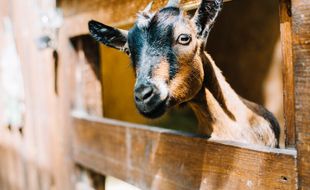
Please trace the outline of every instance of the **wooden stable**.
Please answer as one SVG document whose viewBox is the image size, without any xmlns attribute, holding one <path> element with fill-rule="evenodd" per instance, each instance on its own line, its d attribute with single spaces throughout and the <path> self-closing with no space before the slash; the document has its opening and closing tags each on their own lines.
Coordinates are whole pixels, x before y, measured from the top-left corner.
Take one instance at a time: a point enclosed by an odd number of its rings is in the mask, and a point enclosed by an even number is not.
<svg viewBox="0 0 310 190">
<path fill-rule="evenodd" d="M 24 78 L 26 106 L 26 121 L 22 137 L 12 139 L 17 135 L 10 132 L 3 132 L 8 138 L 0 141 L 0 189 L 27 189 L 31 190 L 54 189 L 64 190 L 76 189 L 83 172 L 91 173 L 95 188 L 105 181 L 101 175 L 116 177 L 144 190 L 151 189 L 173 190 L 214 189 L 310 189 L 310 35 L 310 0 L 280 0 L 280 22 L 283 63 L 284 102 L 286 137 L 286 149 L 275 149 L 249 146 L 228 142 L 214 142 L 192 134 L 103 118 L 101 92 L 106 90 L 98 74 L 97 61 L 98 52 L 94 50 L 98 44 L 91 44 L 88 37 L 87 21 L 94 19 L 119 27 L 126 27 L 134 21 L 137 11 L 143 9 L 148 2 L 144 0 L 136 1 L 125 0 L 119 1 L 90 0 L 86 1 L 78 0 L 40 1 L 39 6 L 42 11 L 60 7 L 64 14 L 64 22 L 59 31 L 57 40 L 58 44 L 56 49 L 38 50 L 32 40 L 41 34 L 37 26 L 38 6 L 33 6 L 37 1 L 12 0 L 13 11 L 9 13 L 13 20 L 16 43 L 22 66 Z M 182 4 L 186 10 L 194 9 L 199 1 L 183 0 Z M 165 0 L 157 0 L 154 4 L 154 10 L 164 5 Z M 23 37 L 25 32 L 30 33 L 28 38 Z"/>
</svg>

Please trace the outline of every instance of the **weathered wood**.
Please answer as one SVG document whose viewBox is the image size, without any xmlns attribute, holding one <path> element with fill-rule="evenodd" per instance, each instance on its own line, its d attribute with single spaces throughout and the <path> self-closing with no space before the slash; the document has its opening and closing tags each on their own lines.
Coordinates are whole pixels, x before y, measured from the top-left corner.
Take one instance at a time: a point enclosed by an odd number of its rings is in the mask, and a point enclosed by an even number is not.
<svg viewBox="0 0 310 190">
<path fill-rule="evenodd" d="M 53 7 L 53 1 L 48 1 L 42 0 L 36 1 L 32 0 L 26 1 L 18 0 L 14 0 L 10 2 L 10 18 L 12 22 L 14 41 L 9 43 L 16 45 L 17 57 L 22 69 L 22 75 L 25 92 L 25 111 L 23 127 L 23 135 L 18 142 L 17 137 L 12 135 L 11 138 L 14 139 L 7 142 L 15 143 L 18 148 L 11 146 L 2 146 L 10 150 L 11 157 L 10 162 L 12 164 L 11 179 L 8 183 L 14 184 L 12 189 L 20 187 L 21 189 L 42 190 L 51 188 L 53 185 L 52 162 L 51 157 L 52 153 L 52 149 L 50 145 L 52 141 L 51 132 L 52 127 L 56 125 L 55 114 L 54 73 L 53 67 L 52 52 L 49 50 L 43 52 L 38 50 L 34 42 L 42 33 L 39 25 L 40 19 L 39 14 Z M 18 167 L 14 171 L 14 165 Z M 18 181 L 21 177 L 22 182 Z"/>
<path fill-rule="evenodd" d="M 295 145 L 295 136 L 294 113 L 294 72 L 292 52 L 292 28 L 291 17 L 290 0 L 280 0 L 279 4 L 280 6 L 280 26 L 281 38 L 282 52 L 283 62 L 282 66 L 283 76 L 283 93 L 285 125 L 286 135 L 286 146 L 291 146 Z"/>
<path fill-rule="evenodd" d="M 77 55 L 77 61 L 75 71 L 76 90 L 75 95 L 76 100 L 75 103 L 75 107 L 79 109 L 84 111 L 89 114 L 99 116 L 103 116 L 102 92 L 101 73 L 101 66 L 99 60 L 100 55 L 99 54 L 99 44 L 89 36 L 83 35 L 85 36 L 80 36 L 72 39 L 73 44 L 74 44 Z"/>
<path fill-rule="evenodd" d="M 116 177 L 143 189 L 167 189 L 171 190 L 176 189 L 180 190 L 185 189 L 296 189 L 296 175 L 295 151 L 258 147 L 251 149 L 247 146 L 224 144 L 209 141 L 205 139 L 186 134 L 181 134 L 177 132 L 153 127 L 148 127 L 121 122 L 112 120 L 79 115 L 77 112 L 74 116 L 74 157 L 77 162 L 98 172 Z"/>
<path fill-rule="evenodd" d="M 151 2 L 150 0 L 141 0 L 137 1 L 125 0 L 118 1 L 114 0 L 107 1 L 93 0 L 86 1 L 80 0 L 58 0 L 58 6 L 62 8 L 64 12 L 64 16 L 67 17 L 78 14 L 91 11 L 110 10 L 115 10 L 112 15 L 116 15 L 119 17 L 114 19 L 120 20 L 124 20 L 124 18 L 129 18 L 126 16 L 135 16 L 138 10 L 143 10 L 147 4 Z M 192 9 L 196 8 L 201 1 L 199 0 L 181 0 L 181 5 L 186 9 Z M 165 6 L 168 0 L 155 0 L 152 7 L 154 9 Z M 134 9 L 132 10 L 127 9 L 124 12 L 124 7 Z M 232 0 L 224 0 L 225 3 Z"/>
<path fill-rule="evenodd" d="M 131 0 L 113 1 L 91 0 L 87 1 L 77 0 L 60 0 L 57 6 L 61 7 L 64 13 L 65 19 L 64 28 L 65 26 L 69 36 L 75 36 L 85 34 L 89 33 L 88 32 L 87 24 L 89 20 L 95 19 L 110 25 L 119 26 L 125 26 L 131 24 L 135 21 L 137 12 L 143 10 L 150 1 L 148 0 L 133 1 Z M 181 4 L 184 10 L 189 10 L 197 8 L 199 4 L 200 0 L 182 0 Z M 156 10 L 166 4 L 167 0 L 158 0 L 153 3 L 152 10 Z M 230 0 L 224 0 L 226 2 Z M 124 8 L 126 9 L 124 12 Z"/>
<path fill-rule="evenodd" d="M 23 143 L 23 139 L 19 133 L 13 129 L 10 130 L 1 126 L 0 127 L 0 184 L 0 190 L 21 190 L 29 187 L 26 185 L 30 183 L 27 181 L 26 170 L 26 166 L 27 160 L 26 162 L 25 157 L 22 153 Z M 31 170 L 38 169 L 36 165 L 32 165 L 28 167 L 30 171 Z"/>
<path fill-rule="evenodd" d="M 54 172 L 58 174 L 55 177 L 55 189 L 59 190 L 64 189 L 69 189 L 67 190 L 75 189 L 76 181 L 71 179 L 76 179 L 74 175 L 74 162 L 72 158 L 71 137 L 72 121 L 69 114 L 71 109 L 74 104 L 75 94 L 75 67 L 79 61 L 78 56 L 76 51 L 73 47 L 69 37 L 67 36 L 66 31 L 61 28 L 59 32 L 59 43 L 58 47 L 59 57 L 59 75 L 58 80 L 61 81 L 58 86 L 59 90 L 58 97 L 58 114 L 57 112 L 58 120 L 58 125 L 53 126 L 53 132 L 55 140 L 53 144 L 54 149 L 53 162 Z"/>
<path fill-rule="evenodd" d="M 58 124 L 53 127 L 54 140 L 53 145 L 54 149 L 53 162 L 54 172 L 58 174 L 55 177 L 55 189 L 60 190 L 67 189 L 65 190 L 78 189 L 82 186 L 80 189 L 97 189 L 99 186 L 102 190 L 103 176 L 100 176 L 100 182 L 96 182 L 99 176 L 92 175 L 90 176 L 84 169 L 76 168 L 76 164 L 72 158 L 72 131 L 73 125 L 70 113 L 72 108 L 82 108 L 81 111 L 98 116 L 102 114 L 101 97 L 101 90 L 97 73 L 99 69 L 94 69 L 90 68 L 90 65 L 94 66 L 97 64 L 99 56 L 97 55 L 97 51 L 90 52 L 91 49 L 94 48 L 92 42 L 85 40 L 85 36 L 81 38 L 77 36 L 74 40 L 68 36 L 66 28 L 61 28 L 59 32 L 59 40 L 58 51 L 60 59 L 59 60 L 59 81 L 58 105 Z M 76 101 L 77 96 L 81 97 L 83 102 L 79 106 Z M 93 57 L 88 55 L 94 53 Z M 95 184 L 90 184 L 89 182 L 93 182 Z M 77 81 L 79 77 L 81 81 Z"/>
<path fill-rule="evenodd" d="M 294 75 L 295 107 L 295 115 L 296 137 L 296 145 L 298 153 L 298 180 L 300 189 L 310 189 L 310 1 L 306 0 L 292 0 L 292 28 L 293 50 L 294 71 Z"/>
</svg>

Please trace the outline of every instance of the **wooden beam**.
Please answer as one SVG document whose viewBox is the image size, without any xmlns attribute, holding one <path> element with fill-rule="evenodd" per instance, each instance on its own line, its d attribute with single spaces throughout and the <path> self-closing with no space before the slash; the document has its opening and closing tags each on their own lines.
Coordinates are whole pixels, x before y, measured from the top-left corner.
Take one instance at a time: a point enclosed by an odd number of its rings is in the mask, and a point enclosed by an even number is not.
<svg viewBox="0 0 310 190">
<path fill-rule="evenodd" d="M 55 66 L 51 50 L 39 51 L 34 41 L 43 34 L 39 26 L 40 22 L 39 15 L 54 8 L 53 0 L 30 0 L 26 1 L 20 0 L 11 0 L 9 7 L 9 13 L 12 24 L 13 31 L 8 33 L 14 34 L 14 41 L 7 41 L 12 44 L 13 52 L 16 45 L 16 58 L 20 64 L 22 72 L 22 76 L 25 96 L 24 97 L 25 109 L 23 117 L 24 122 L 23 127 L 23 135 L 18 143 L 16 136 L 11 142 L 20 144 L 20 149 L 15 151 L 11 150 L 16 155 L 8 158 L 9 162 L 14 166 L 23 167 L 23 169 L 14 171 L 6 171 L 5 175 L 12 175 L 12 179 L 11 183 L 14 185 L 19 185 L 20 174 L 23 175 L 24 180 L 21 187 L 23 189 L 39 190 L 55 188 L 54 184 L 59 182 L 55 180 L 53 162 L 54 150 L 53 143 L 58 140 L 53 137 L 53 128 L 58 124 L 56 115 L 57 111 L 57 97 L 54 92 L 55 72 Z M 19 157 L 21 160 L 14 160 L 14 157 Z M 6 83 L 12 81 L 0 81 Z M 0 189 L 7 189 L 5 188 L 0 186 Z M 9 63 L 14 60 L 7 60 Z M 2 169 L 11 169 L 9 167 Z M 5 41 L 0 42 L 5 44 Z M 0 153 L 1 157 L 4 156 Z M 14 73 L 17 75 L 20 73 Z"/>
<path fill-rule="evenodd" d="M 113 120 L 82 115 L 76 112 L 73 117 L 74 123 L 74 138 L 73 142 L 74 156 L 75 161 L 80 164 L 102 174 L 113 176 L 125 181 L 145 190 L 150 189 L 177 190 L 205 189 L 296 189 L 297 185 L 296 163 L 295 160 L 296 154 L 295 150 L 278 149 L 274 149 L 263 147 L 252 147 L 233 143 L 217 142 L 213 142 L 203 138 L 170 130 L 126 123 Z"/>
<path fill-rule="evenodd" d="M 292 0 L 292 29 L 293 49 L 294 73 L 294 77 L 295 105 L 295 115 L 296 137 L 296 142 L 298 154 L 298 164 L 299 186 L 300 189 L 310 189 L 310 0 Z"/>
<path fill-rule="evenodd" d="M 286 146 L 291 147 L 295 145 L 295 140 L 294 109 L 294 72 L 292 52 L 292 30 L 290 2 L 289 0 L 280 0 L 279 4 L 280 6 L 280 32 L 282 52 L 283 62 L 282 66 L 283 80 L 283 91 L 284 111 L 286 139 L 285 141 Z"/>
<path fill-rule="evenodd" d="M 94 0 L 82 1 L 84 0 L 60 0 L 58 5 L 63 11 L 65 18 L 64 26 L 62 27 L 66 30 L 68 35 L 72 37 L 79 35 L 88 34 L 88 21 L 94 19 L 109 25 L 120 27 L 129 26 L 127 25 L 133 24 L 136 18 L 136 14 L 140 11 L 143 10 L 150 1 L 150 0 L 135 1 L 129 0 L 123 0 L 119 3 L 114 3 L 110 1 Z M 191 10 L 197 8 L 199 4 L 200 0 L 182 0 L 181 3 L 181 7 L 185 10 Z M 157 10 L 162 7 L 166 4 L 166 0 L 155 0 L 151 10 Z M 232 0 L 223 0 L 225 3 Z M 127 9 L 124 12 L 124 7 Z"/>
</svg>

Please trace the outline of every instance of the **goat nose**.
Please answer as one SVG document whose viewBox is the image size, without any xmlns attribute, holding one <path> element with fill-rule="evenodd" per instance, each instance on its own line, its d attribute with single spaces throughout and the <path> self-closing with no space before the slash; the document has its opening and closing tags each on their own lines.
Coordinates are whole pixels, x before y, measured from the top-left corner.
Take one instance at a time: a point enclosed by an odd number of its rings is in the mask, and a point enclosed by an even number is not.
<svg viewBox="0 0 310 190">
<path fill-rule="evenodd" d="M 139 88 L 135 90 L 135 97 L 137 101 L 143 101 L 147 99 L 152 96 L 154 90 L 153 89 L 151 86 L 144 86 L 146 87 Z"/>
</svg>

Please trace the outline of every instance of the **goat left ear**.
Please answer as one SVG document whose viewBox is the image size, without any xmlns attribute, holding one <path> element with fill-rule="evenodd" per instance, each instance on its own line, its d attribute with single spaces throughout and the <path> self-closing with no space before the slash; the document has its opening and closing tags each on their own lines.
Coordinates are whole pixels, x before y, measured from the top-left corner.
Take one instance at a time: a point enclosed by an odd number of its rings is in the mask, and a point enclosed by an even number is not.
<svg viewBox="0 0 310 190">
<path fill-rule="evenodd" d="M 123 30 L 114 28 L 93 20 L 90 20 L 88 24 L 90 34 L 95 40 L 100 42 L 108 46 L 125 52 L 128 53 L 127 41 L 128 31 Z"/>
<path fill-rule="evenodd" d="M 201 3 L 194 16 L 192 19 L 195 24 L 197 29 L 197 33 L 198 37 L 200 37 L 206 40 L 213 25 L 222 7 L 223 1 L 224 0 L 202 0 Z"/>
</svg>

